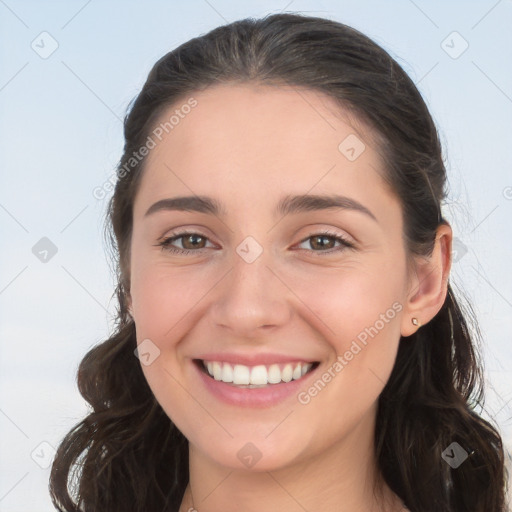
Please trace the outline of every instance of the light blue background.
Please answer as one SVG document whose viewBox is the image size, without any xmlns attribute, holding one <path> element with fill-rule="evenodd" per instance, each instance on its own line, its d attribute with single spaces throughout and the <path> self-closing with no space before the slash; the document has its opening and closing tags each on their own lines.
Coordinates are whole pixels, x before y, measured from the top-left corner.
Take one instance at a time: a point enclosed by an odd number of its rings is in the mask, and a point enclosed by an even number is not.
<svg viewBox="0 0 512 512">
<path fill-rule="evenodd" d="M 113 281 L 105 254 L 101 228 L 107 200 L 96 200 L 91 192 L 111 176 L 122 151 L 122 119 L 129 101 L 137 94 L 154 62 L 170 49 L 225 22 L 285 10 L 327 17 L 355 26 L 387 49 L 416 81 L 440 129 L 449 175 L 450 193 L 445 215 L 451 222 L 459 245 L 468 251 L 453 264 L 452 281 L 463 289 L 474 305 L 483 335 L 488 391 L 485 411 L 499 423 L 509 447 L 512 443 L 512 226 L 512 65 L 512 1 L 450 1 L 247 1 L 218 0 L 166 1 L 29 1 L 0 0 L 0 226 L 1 232 L 0 273 L 0 512 L 52 511 L 47 489 L 49 468 L 42 468 L 52 455 L 51 450 L 87 410 L 75 386 L 77 365 L 87 350 L 107 337 L 111 324 Z M 440 43 L 455 30 L 470 44 L 467 50 L 455 60 L 446 53 Z M 43 60 L 30 45 L 45 30 L 59 43 L 56 52 Z M 57 254 L 44 264 L 31 251 L 40 238 L 47 237 L 59 248 Z M 454 39 L 455 52 L 463 41 Z"/>
</svg>

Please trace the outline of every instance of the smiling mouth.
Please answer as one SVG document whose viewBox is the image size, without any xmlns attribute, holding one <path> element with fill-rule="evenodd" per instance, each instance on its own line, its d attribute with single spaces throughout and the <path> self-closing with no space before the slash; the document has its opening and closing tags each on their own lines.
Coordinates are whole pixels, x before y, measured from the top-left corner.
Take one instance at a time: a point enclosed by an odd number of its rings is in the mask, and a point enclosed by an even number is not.
<svg viewBox="0 0 512 512">
<path fill-rule="evenodd" d="M 200 370 L 211 378 L 217 381 L 226 383 L 238 388 L 261 388 L 273 385 L 277 385 L 300 379 L 317 368 L 320 363 L 316 362 L 310 363 L 300 362 L 250 366 L 217 361 L 207 361 L 195 358 L 194 362 Z"/>
</svg>

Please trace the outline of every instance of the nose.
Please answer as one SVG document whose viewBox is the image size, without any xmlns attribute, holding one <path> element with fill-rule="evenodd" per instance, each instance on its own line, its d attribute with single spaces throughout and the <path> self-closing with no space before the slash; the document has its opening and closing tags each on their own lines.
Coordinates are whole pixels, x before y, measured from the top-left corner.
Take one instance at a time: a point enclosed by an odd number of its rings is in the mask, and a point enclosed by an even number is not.
<svg viewBox="0 0 512 512">
<path fill-rule="evenodd" d="M 287 323 L 291 316 L 292 303 L 290 299 L 293 295 L 278 276 L 278 272 L 272 268 L 265 250 L 255 261 L 249 262 L 235 252 L 232 268 L 216 287 L 216 293 L 211 312 L 215 325 L 229 331 L 230 336 L 245 339 L 256 338 L 269 329 L 275 329 Z"/>
</svg>

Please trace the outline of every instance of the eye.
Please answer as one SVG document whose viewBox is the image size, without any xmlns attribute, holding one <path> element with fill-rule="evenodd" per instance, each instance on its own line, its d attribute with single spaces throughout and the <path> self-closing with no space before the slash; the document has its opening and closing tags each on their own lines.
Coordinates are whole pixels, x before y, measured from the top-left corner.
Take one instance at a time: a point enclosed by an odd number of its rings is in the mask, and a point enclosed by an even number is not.
<svg viewBox="0 0 512 512">
<path fill-rule="evenodd" d="M 162 247 L 162 249 L 172 253 L 183 254 L 188 254 L 194 252 L 198 252 L 204 248 L 203 243 L 209 239 L 199 233 L 191 232 L 183 232 L 181 233 L 173 234 L 173 236 L 162 239 L 157 245 Z M 182 248 L 178 248 L 171 245 L 173 243 L 178 240 L 182 240 Z"/>
<path fill-rule="evenodd" d="M 354 244 L 336 233 L 326 232 L 328 231 L 312 235 L 302 241 L 301 244 L 309 241 L 310 246 L 318 256 L 342 251 L 348 248 L 354 249 L 355 248 Z M 332 245 L 337 243 L 341 245 L 334 249 Z M 324 242 L 330 238 L 332 242 Z M 315 248 L 320 248 L 320 250 L 316 250 Z M 300 249 L 303 250 L 310 250 L 308 249 Z M 323 250 L 326 248 L 330 250 Z"/>
</svg>

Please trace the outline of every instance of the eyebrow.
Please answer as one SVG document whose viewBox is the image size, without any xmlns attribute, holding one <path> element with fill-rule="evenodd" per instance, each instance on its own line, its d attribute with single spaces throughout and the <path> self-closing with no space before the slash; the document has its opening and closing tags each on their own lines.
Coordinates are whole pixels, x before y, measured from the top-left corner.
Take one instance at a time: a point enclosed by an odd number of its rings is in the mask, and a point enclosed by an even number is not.
<svg viewBox="0 0 512 512">
<path fill-rule="evenodd" d="M 337 195 L 288 195 L 280 200 L 273 213 L 274 217 L 300 213 L 310 211 L 318 211 L 332 209 L 352 210 L 360 212 L 378 222 L 374 214 L 367 208 L 356 200 L 345 196 Z M 184 196 L 159 200 L 150 207 L 145 214 L 146 217 L 159 211 L 189 211 L 210 214 L 221 217 L 226 217 L 226 211 L 218 201 L 210 197 L 204 196 Z"/>
</svg>

